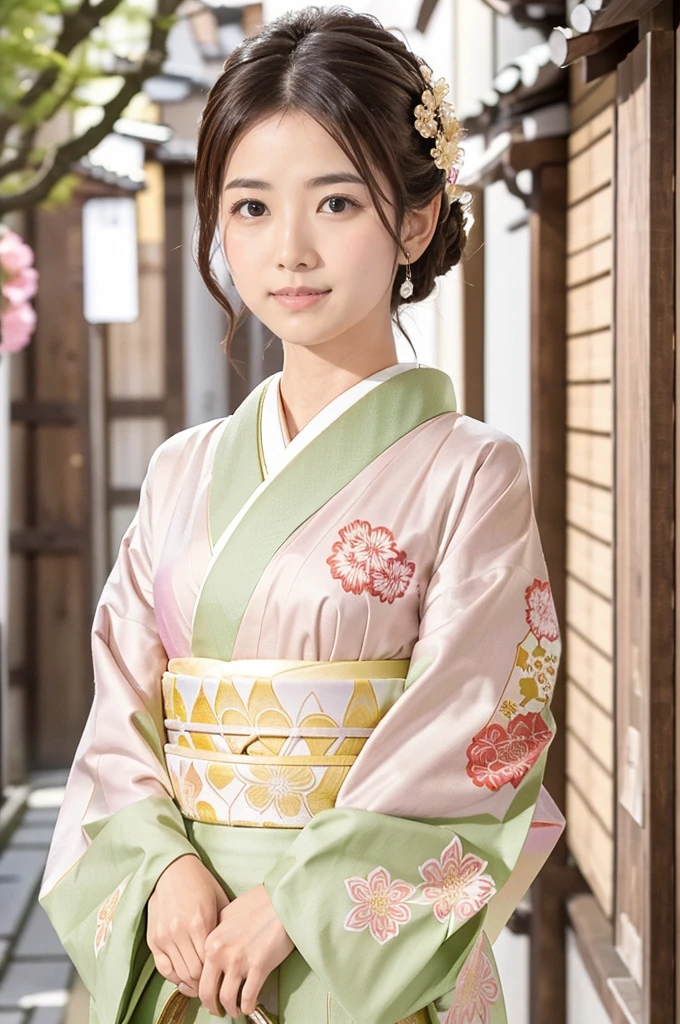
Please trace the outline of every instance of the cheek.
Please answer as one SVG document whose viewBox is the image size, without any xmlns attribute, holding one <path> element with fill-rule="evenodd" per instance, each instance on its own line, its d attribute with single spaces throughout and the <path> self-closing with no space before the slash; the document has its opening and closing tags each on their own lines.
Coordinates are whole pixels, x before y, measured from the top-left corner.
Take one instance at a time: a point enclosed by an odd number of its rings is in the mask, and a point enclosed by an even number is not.
<svg viewBox="0 0 680 1024">
<path fill-rule="evenodd" d="M 336 258 L 341 261 L 348 276 L 364 284 L 365 288 L 372 290 L 376 281 L 383 282 L 389 280 L 394 260 L 394 243 L 385 230 L 370 222 L 364 226 L 360 226 L 345 239 L 342 246 L 338 247 Z"/>
<path fill-rule="evenodd" d="M 234 221 L 230 221 L 222 232 L 222 243 L 227 261 L 235 276 L 252 273 L 252 269 L 257 266 L 262 267 L 262 243 L 258 241 L 258 231 L 243 227 Z"/>
</svg>

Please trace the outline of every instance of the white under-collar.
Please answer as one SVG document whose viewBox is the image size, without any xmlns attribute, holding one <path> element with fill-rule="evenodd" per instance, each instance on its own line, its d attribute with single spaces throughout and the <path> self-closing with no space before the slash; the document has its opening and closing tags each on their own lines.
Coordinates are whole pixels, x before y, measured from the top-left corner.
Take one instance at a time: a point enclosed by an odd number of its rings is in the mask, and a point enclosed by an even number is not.
<svg viewBox="0 0 680 1024">
<path fill-rule="evenodd" d="M 424 365 L 417 362 L 398 362 L 356 383 L 325 406 L 291 440 L 287 427 L 280 391 L 281 370 L 275 374 L 266 391 L 262 411 L 262 447 L 266 477 L 278 470 L 353 404 L 381 383 L 400 373 Z"/>
</svg>

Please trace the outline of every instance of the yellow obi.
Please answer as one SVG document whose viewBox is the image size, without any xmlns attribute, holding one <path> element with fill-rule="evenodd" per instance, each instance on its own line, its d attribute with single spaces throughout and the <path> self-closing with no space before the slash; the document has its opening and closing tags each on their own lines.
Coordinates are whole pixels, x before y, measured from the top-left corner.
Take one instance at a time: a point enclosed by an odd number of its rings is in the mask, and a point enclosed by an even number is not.
<svg viewBox="0 0 680 1024">
<path fill-rule="evenodd" d="M 316 813 L 334 806 L 336 797 L 355 759 L 383 716 L 402 694 L 410 660 L 313 662 L 309 661 L 259 660 L 225 661 L 191 657 L 170 660 L 162 682 L 166 734 L 165 756 L 178 806 L 186 817 L 199 821 L 231 825 L 301 829 Z"/>
</svg>

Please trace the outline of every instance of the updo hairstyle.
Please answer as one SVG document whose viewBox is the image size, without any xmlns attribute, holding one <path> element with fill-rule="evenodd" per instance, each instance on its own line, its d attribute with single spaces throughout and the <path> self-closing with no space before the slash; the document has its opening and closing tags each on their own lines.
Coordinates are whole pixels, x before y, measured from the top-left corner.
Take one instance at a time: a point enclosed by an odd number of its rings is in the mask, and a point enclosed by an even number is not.
<svg viewBox="0 0 680 1024">
<path fill-rule="evenodd" d="M 398 248 L 403 251 L 397 226 L 402 224 L 405 212 L 425 207 L 439 192 L 443 196 L 437 226 L 427 249 L 411 266 L 413 294 L 405 301 L 398 291 L 405 278 L 405 265 L 399 267 L 391 293 L 391 311 L 395 323 L 410 342 L 398 314 L 403 303 L 421 301 L 432 293 L 436 279 L 460 261 L 466 240 L 463 206 L 458 199 L 451 204 L 444 192 L 445 176 L 429 154 L 435 140 L 423 137 L 414 126 L 414 110 L 427 86 L 419 69 L 423 62 L 374 17 L 335 6 L 328 8 L 311 7 L 281 16 L 241 42 L 230 54 L 209 93 L 199 126 L 195 181 L 198 221 L 197 264 L 208 290 L 228 314 L 228 332 L 224 344 L 228 356 L 238 319 L 211 266 L 219 217 L 220 197 L 225 166 L 240 137 L 251 127 L 269 115 L 297 109 L 313 117 L 336 141 L 366 182 L 378 214 Z M 372 168 L 380 168 L 393 192 L 394 210 L 386 212 L 383 205 L 391 200 L 380 188 Z"/>
</svg>

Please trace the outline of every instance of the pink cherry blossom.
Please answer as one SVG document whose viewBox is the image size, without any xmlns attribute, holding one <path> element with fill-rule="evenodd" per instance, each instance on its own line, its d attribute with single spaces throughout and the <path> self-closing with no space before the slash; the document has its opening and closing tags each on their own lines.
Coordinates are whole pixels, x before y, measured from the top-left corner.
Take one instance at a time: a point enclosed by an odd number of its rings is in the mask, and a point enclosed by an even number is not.
<svg viewBox="0 0 680 1024">
<path fill-rule="evenodd" d="M 556 641 L 559 636 L 559 628 L 549 581 L 536 580 L 527 588 L 525 594 L 527 605 L 526 620 L 537 640 L 544 638 L 550 641 Z"/>
<path fill-rule="evenodd" d="M 33 250 L 14 231 L 10 230 L 0 234 L 0 269 L 9 276 L 17 273 L 31 266 L 34 261 Z"/>
<path fill-rule="evenodd" d="M 38 271 L 33 267 L 25 267 L 16 274 L 5 281 L 2 286 L 2 292 L 4 296 L 10 303 L 18 305 L 25 302 L 30 299 L 36 294 L 38 282 Z"/>
<path fill-rule="evenodd" d="M 400 925 L 407 923 L 411 917 L 411 911 L 407 901 L 416 891 L 414 886 L 400 879 L 392 881 L 390 874 L 384 867 L 378 866 L 370 872 L 366 879 L 357 876 L 346 879 L 345 884 L 350 897 L 357 905 L 350 910 L 345 919 L 344 926 L 346 930 L 361 931 L 369 927 L 371 936 L 383 944 L 398 934 Z"/>
<path fill-rule="evenodd" d="M 16 353 L 25 347 L 28 343 L 36 325 L 36 315 L 34 309 L 27 303 L 22 303 L 18 305 L 11 305 L 4 313 L 0 321 L 0 353 Z"/>
<path fill-rule="evenodd" d="M 460 921 L 467 920 L 480 910 L 497 891 L 492 876 L 483 873 L 488 863 L 472 853 L 463 854 L 462 844 L 458 836 L 454 836 L 442 853 L 441 860 L 430 859 L 419 867 L 419 871 L 425 882 L 421 887 L 423 896 L 431 903 L 434 915 L 442 923 L 452 915 Z"/>
<path fill-rule="evenodd" d="M 491 963 L 482 948 L 483 937 L 481 935 L 467 958 L 457 978 L 454 1000 L 443 1024 L 490 1024 L 490 1009 L 498 1000 L 500 992 Z"/>
<path fill-rule="evenodd" d="M 378 596 L 381 602 L 391 602 L 405 594 L 415 570 L 415 563 L 407 561 L 405 551 L 400 551 L 397 556 L 373 571 L 368 589 L 373 596 Z"/>
</svg>

